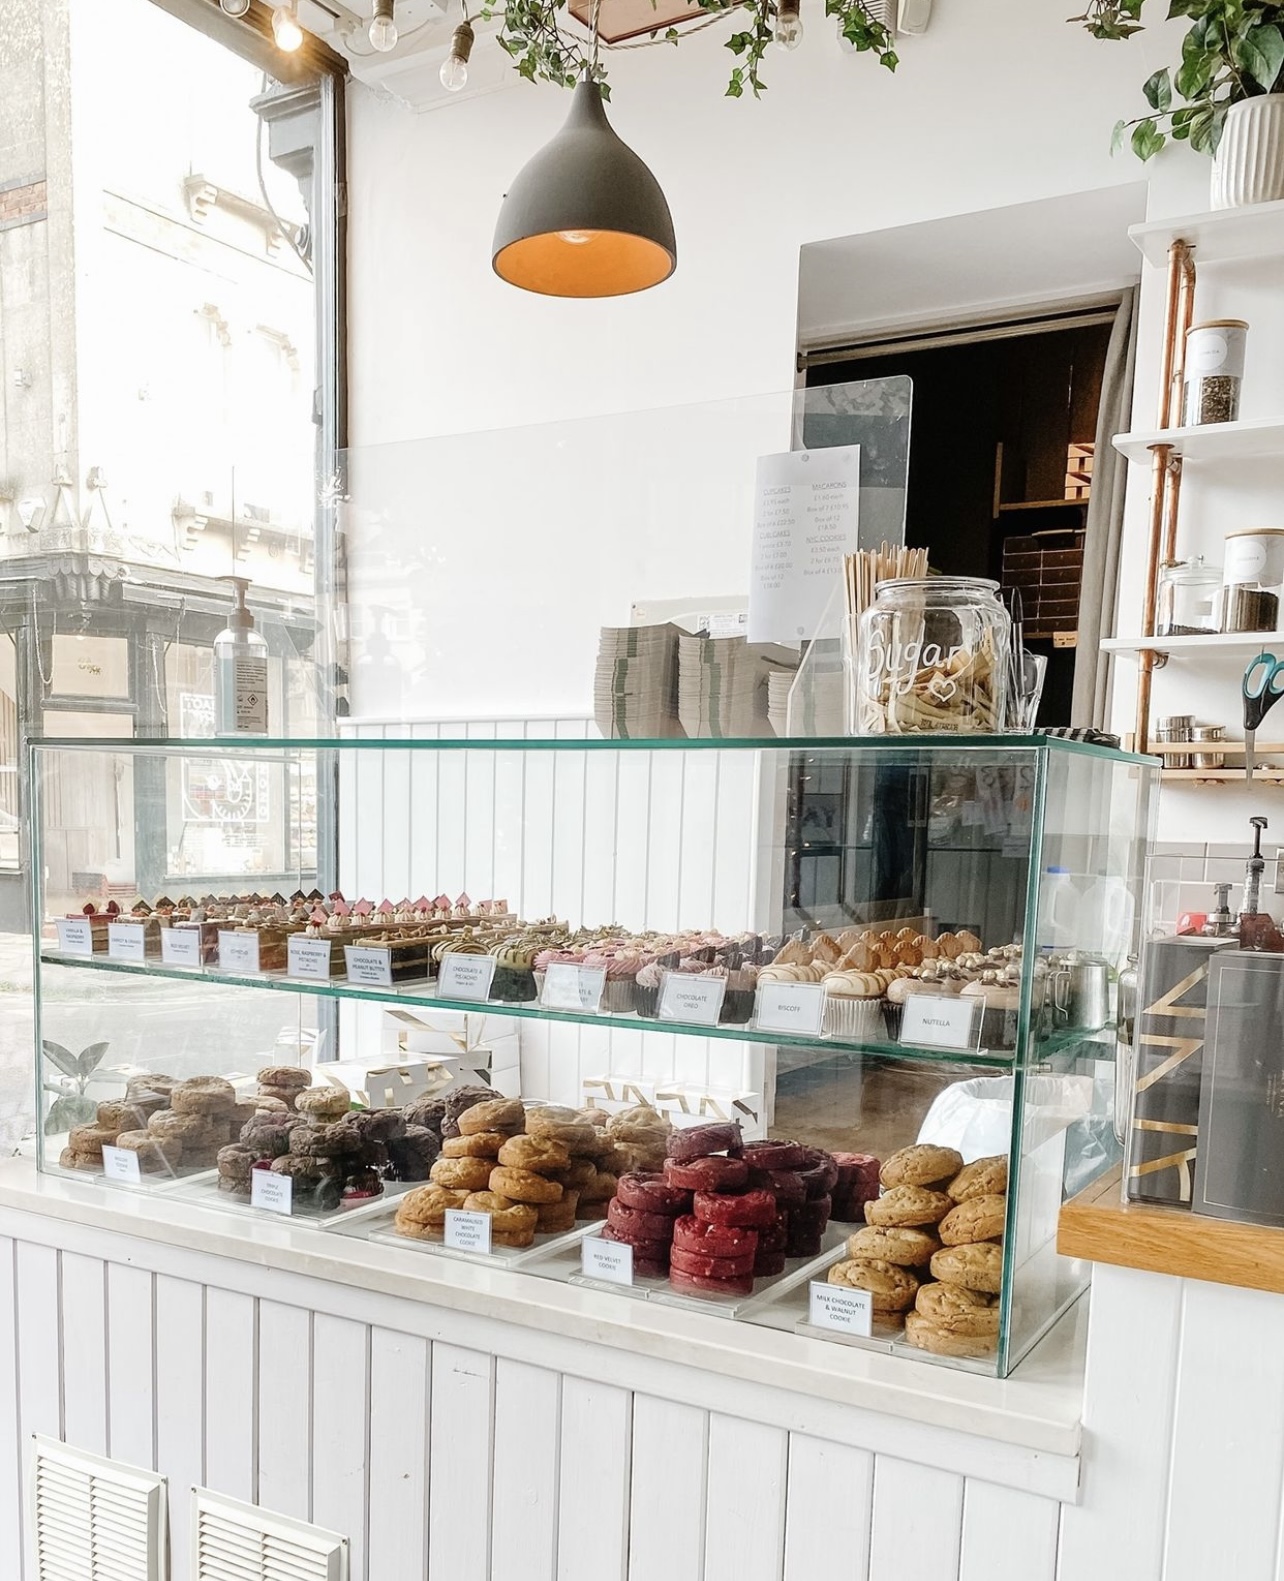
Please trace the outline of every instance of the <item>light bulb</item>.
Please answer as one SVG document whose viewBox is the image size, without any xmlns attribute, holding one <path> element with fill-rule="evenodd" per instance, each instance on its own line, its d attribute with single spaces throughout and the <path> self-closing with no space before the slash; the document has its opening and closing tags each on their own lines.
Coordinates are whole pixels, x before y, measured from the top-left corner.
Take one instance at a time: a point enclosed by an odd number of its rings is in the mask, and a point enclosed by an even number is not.
<svg viewBox="0 0 1284 1581">
<path fill-rule="evenodd" d="M 368 30 L 368 37 L 371 45 L 377 52 L 388 52 L 395 48 L 399 38 L 399 34 L 394 19 L 394 0 L 376 0 L 373 17 Z"/>
<path fill-rule="evenodd" d="M 449 92 L 458 92 L 466 86 L 468 79 L 468 70 L 467 63 L 453 52 L 442 63 L 439 74 L 442 86 Z"/>
<path fill-rule="evenodd" d="M 803 29 L 800 17 L 798 0 L 778 0 L 773 40 L 776 45 L 785 50 L 794 50 L 803 38 Z"/>
<path fill-rule="evenodd" d="M 303 41 L 303 33 L 297 19 L 295 4 L 295 0 L 287 0 L 287 4 L 279 5 L 274 9 L 272 17 L 272 30 L 276 46 L 285 53 L 291 53 L 299 49 Z"/>
<path fill-rule="evenodd" d="M 235 18 L 244 17 L 249 10 L 250 0 L 220 0 L 221 9 L 229 16 Z"/>
<path fill-rule="evenodd" d="M 593 240 L 593 232 L 578 230 L 565 230 L 557 233 L 560 240 L 573 245 L 583 245 Z"/>
</svg>

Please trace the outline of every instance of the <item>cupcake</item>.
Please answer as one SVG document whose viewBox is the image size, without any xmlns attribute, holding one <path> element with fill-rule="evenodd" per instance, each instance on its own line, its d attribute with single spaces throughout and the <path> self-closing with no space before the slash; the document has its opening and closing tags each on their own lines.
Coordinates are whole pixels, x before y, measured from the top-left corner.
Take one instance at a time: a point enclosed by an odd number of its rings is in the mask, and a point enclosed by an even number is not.
<svg viewBox="0 0 1284 1581">
<path fill-rule="evenodd" d="M 490 953 L 495 957 L 496 965 L 491 987 L 490 998 L 497 1001 L 518 1003 L 534 1001 L 538 996 L 534 976 L 534 961 L 541 948 L 541 943 L 518 937 L 494 946 Z"/>
<path fill-rule="evenodd" d="M 821 981 L 825 991 L 822 1035 L 854 1041 L 882 1036 L 882 986 L 876 974 L 845 969 L 826 974 Z"/>
<path fill-rule="evenodd" d="M 1021 988 L 1019 977 L 1007 973 L 985 972 L 979 979 L 968 984 L 962 991 L 964 996 L 981 1000 L 983 1007 L 980 1037 L 980 1047 L 991 1050 L 1011 1050 L 1016 1048 L 1019 1027 Z"/>
<path fill-rule="evenodd" d="M 613 1014 L 626 1014 L 634 1012 L 637 976 L 647 957 L 632 949 L 615 954 L 598 957 L 590 955 L 585 958 L 585 965 L 601 965 L 606 973 L 600 1008 L 605 1012 Z"/>
<path fill-rule="evenodd" d="M 638 969 L 634 982 L 634 1008 L 641 1017 L 657 1018 L 659 993 L 667 967 L 665 962 L 676 959 L 673 957 L 658 957 L 645 963 Z"/>
<path fill-rule="evenodd" d="M 747 963 L 730 966 L 728 970 L 727 987 L 719 1019 L 720 1023 L 735 1025 L 746 1025 L 753 1017 L 759 968 Z"/>
</svg>

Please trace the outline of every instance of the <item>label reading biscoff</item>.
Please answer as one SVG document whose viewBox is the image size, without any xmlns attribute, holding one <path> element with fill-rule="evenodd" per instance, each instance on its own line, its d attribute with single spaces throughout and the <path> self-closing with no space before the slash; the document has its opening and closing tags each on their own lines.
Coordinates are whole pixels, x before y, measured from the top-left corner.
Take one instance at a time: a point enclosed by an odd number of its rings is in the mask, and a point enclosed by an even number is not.
<svg viewBox="0 0 1284 1581">
<path fill-rule="evenodd" d="M 757 992 L 755 1025 L 760 1030 L 818 1036 L 822 1030 L 825 990 L 821 984 L 784 983 L 768 982 L 760 985 Z"/>
<path fill-rule="evenodd" d="M 581 1242 L 581 1269 L 583 1276 L 605 1282 L 629 1286 L 633 1285 L 633 1249 L 631 1245 L 605 1241 L 597 1237 L 591 1237 Z"/>
<path fill-rule="evenodd" d="M 447 1210 L 445 1214 L 444 1231 L 444 1245 L 450 1249 L 486 1256 L 491 1254 L 491 1235 L 492 1219 L 488 1213 L 465 1210 Z"/>
<path fill-rule="evenodd" d="M 872 1294 L 868 1291 L 813 1281 L 809 1287 L 809 1324 L 814 1327 L 868 1338 L 872 1331 Z"/>
</svg>

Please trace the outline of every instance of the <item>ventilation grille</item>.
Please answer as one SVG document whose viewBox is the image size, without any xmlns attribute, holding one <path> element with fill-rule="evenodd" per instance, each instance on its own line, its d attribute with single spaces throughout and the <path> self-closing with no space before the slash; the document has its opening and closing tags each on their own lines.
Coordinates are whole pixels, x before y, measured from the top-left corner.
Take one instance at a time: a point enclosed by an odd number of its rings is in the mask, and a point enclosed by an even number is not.
<svg viewBox="0 0 1284 1581">
<path fill-rule="evenodd" d="M 56 1441 L 35 1437 L 30 1481 L 36 1561 L 36 1581 L 147 1581 L 163 1581 L 165 1548 L 165 1479 L 68 1448 Z"/>
<path fill-rule="evenodd" d="M 193 1547 L 191 1581 L 349 1581 L 347 1538 L 204 1490 L 195 1488 L 192 1527 Z"/>
</svg>

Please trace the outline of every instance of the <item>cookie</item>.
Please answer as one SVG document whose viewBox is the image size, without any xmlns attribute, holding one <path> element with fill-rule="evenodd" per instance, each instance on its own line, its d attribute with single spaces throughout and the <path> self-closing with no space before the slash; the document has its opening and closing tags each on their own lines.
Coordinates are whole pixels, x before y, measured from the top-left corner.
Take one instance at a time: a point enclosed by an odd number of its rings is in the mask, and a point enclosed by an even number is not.
<svg viewBox="0 0 1284 1581">
<path fill-rule="evenodd" d="M 495 1160 L 509 1137 L 507 1133 L 496 1131 L 481 1131 L 447 1138 L 440 1144 L 441 1157 L 452 1158 L 475 1157 Z"/>
<path fill-rule="evenodd" d="M 216 1156 L 216 1163 L 220 1177 L 225 1178 L 248 1180 L 256 1156 L 253 1151 L 242 1144 L 229 1144 L 220 1149 Z"/>
<path fill-rule="evenodd" d="M 623 1128 L 641 1128 L 666 1134 L 672 1131 L 672 1123 L 667 1116 L 648 1105 L 636 1105 L 624 1110 L 608 1119 L 608 1129 L 612 1131 Z"/>
<path fill-rule="evenodd" d="M 492 1220 L 492 1238 L 499 1233 L 514 1233 L 523 1234 L 534 1231 L 537 1223 L 537 1213 L 534 1208 L 489 1191 L 468 1194 L 463 1204 L 464 1210 L 488 1213 Z"/>
<path fill-rule="evenodd" d="M 882 1259 L 857 1258 L 842 1261 L 830 1267 L 827 1277 L 829 1283 L 870 1291 L 872 1298 L 872 1308 L 875 1313 L 889 1314 L 903 1312 L 912 1305 L 919 1285 L 917 1278 L 905 1268 Z"/>
<path fill-rule="evenodd" d="M 592 1178 L 580 1186 L 580 1199 L 581 1207 L 602 1203 L 603 1209 L 601 1216 L 605 1216 L 605 1204 L 616 1195 L 618 1188 L 618 1177 L 608 1171 L 596 1170 Z"/>
<path fill-rule="evenodd" d="M 502 1166 L 526 1170 L 547 1176 L 570 1165 L 570 1155 L 564 1144 L 549 1136 L 516 1135 L 505 1141 L 498 1151 L 498 1161 Z"/>
<path fill-rule="evenodd" d="M 338 1120 L 347 1115 L 351 1107 L 351 1096 L 347 1089 L 327 1085 L 307 1088 L 299 1092 L 295 1099 L 295 1109 L 316 1123 L 327 1123 Z"/>
<path fill-rule="evenodd" d="M 290 1112 L 294 1112 L 294 1101 L 297 1094 L 297 1089 L 272 1088 L 260 1085 L 257 1091 L 257 1097 L 263 1101 L 279 1103 Z"/>
<path fill-rule="evenodd" d="M 311 1086 L 311 1077 L 310 1072 L 291 1066 L 261 1068 L 257 1074 L 258 1085 L 297 1093 Z"/>
<path fill-rule="evenodd" d="M 518 1202 L 537 1204 L 561 1201 L 564 1189 L 559 1183 L 529 1170 L 499 1165 L 491 1171 L 489 1178 L 489 1189 Z M 440 1167 L 440 1163 L 434 1167 L 434 1179 L 436 1169 Z"/>
<path fill-rule="evenodd" d="M 954 1149 L 925 1144 L 918 1144 L 899 1150 L 885 1161 L 880 1172 L 880 1182 L 886 1188 L 905 1186 L 931 1186 L 953 1179 L 963 1167 L 963 1157 Z"/>
<path fill-rule="evenodd" d="M 394 1229 L 397 1234 L 406 1238 L 436 1241 L 444 1241 L 444 1217 L 438 1221 L 421 1221 L 404 1219 L 398 1214 L 394 1220 Z"/>
<path fill-rule="evenodd" d="M 440 1138 L 440 1128 L 445 1117 L 446 1107 L 444 1099 L 436 1098 L 421 1098 L 403 1108 L 402 1112 L 407 1124 L 428 1129 Z"/>
<path fill-rule="evenodd" d="M 597 1128 L 606 1128 L 609 1124 L 612 1117 L 608 1112 L 591 1105 L 575 1112 L 581 1121 L 592 1125 Z"/>
<path fill-rule="evenodd" d="M 899 1185 L 865 1204 L 865 1219 L 868 1224 L 897 1227 L 919 1227 L 939 1223 L 953 1207 L 952 1199 L 943 1193 L 912 1185 Z"/>
<path fill-rule="evenodd" d="M 68 1138 L 68 1144 L 72 1151 L 88 1155 L 96 1155 L 101 1161 L 101 1150 L 104 1145 L 114 1145 L 120 1128 L 94 1123 L 71 1127 Z"/>
<path fill-rule="evenodd" d="M 210 1118 L 229 1117 L 236 1108 L 237 1096 L 232 1084 L 221 1078 L 210 1076 L 192 1078 L 175 1084 L 170 1095 L 170 1107 L 174 1112 L 184 1115 L 196 1115 Z"/>
<path fill-rule="evenodd" d="M 717 1155 L 681 1162 L 666 1158 L 664 1165 L 664 1178 L 670 1185 L 691 1191 L 701 1191 L 714 1193 L 738 1191 L 749 1185 L 749 1167 L 742 1159 Z"/>
<path fill-rule="evenodd" d="M 272 1160 L 268 1167 L 271 1172 L 292 1178 L 302 1186 L 315 1183 L 321 1179 L 320 1163 L 316 1158 L 287 1154 Z M 185 1151 L 185 1162 L 188 1157 Z"/>
<path fill-rule="evenodd" d="M 743 1150 L 742 1133 L 738 1122 L 699 1125 L 671 1133 L 666 1140 L 666 1156 L 682 1164 L 695 1158 L 725 1153 L 738 1158 Z"/>
<path fill-rule="evenodd" d="M 394 1139 L 387 1144 L 390 1168 L 395 1178 L 404 1181 L 428 1180 L 432 1164 L 438 1156 L 441 1145 L 435 1133 L 425 1127 L 409 1126 L 401 1137 Z"/>
<path fill-rule="evenodd" d="M 752 1169 L 771 1171 L 793 1171 L 806 1163 L 808 1150 L 800 1144 L 785 1140 L 774 1141 L 763 1141 L 745 1144 L 742 1156 L 747 1165 Z"/>
<path fill-rule="evenodd" d="M 164 1141 L 145 1130 L 139 1129 L 118 1134 L 114 1145 L 137 1155 L 140 1171 L 146 1173 L 171 1173 L 185 1158 L 182 1144 L 175 1141 Z"/>
<path fill-rule="evenodd" d="M 493 1231 L 491 1238 L 492 1247 L 506 1247 L 518 1249 L 527 1248 L 534 1244 L 536 1230 L 532 1228 L 524 1231 L 515 1232 Z"/>
<path fill-rule="evenodd" d="M 536 1205 L 537 1220 L 536 1229 L 539 1234 L 568 1232 L 574 1228 L 577 1219 L 579 1196 L 575 1189 L 565 1190 L 562 1200 L 557 1203 Z"/>
<path fill-rule="evenodd" d="M 1008 1161 L 1006 1155 L 995 1155 L 978 1159 L 962 1168 L 949 1182 L 945 1189 L 955 1202 L 963 1202 L 975 1197 L 1006 1193 L 1008 1181 Z"/>
<path fill-rule="evenodd" d="M 658 1148 L 663 1156 L 666 1133 L 654 1127 L 627 1124 L 619 1125 L 612 1124 L 607 1127 L 608 1136 L 616 1143 L 631 1143 L 650 1148 Z"/>
<path fill-rule="evenodd" d="M 361 1110 L 348 1113 L 345 1118 L 345 1124 L 358 1131 L 364 1138 L 386 1142 L 395 1140 L 405 1135 L 407 1128 L 405 1113 L 396 1107 L 387 1109 Z"/>
<path fill-rule="evenodd" d="M 615 1142 L 606 1164 L 618 1174 L 631 1173 L 648 1173 L 661 1170 L 665 1159 L 663 1145 Z"/>
<path fill-rule="evenodd" d="M 693 1208 L 695 1217 L 707 1223 L 757 1228 L 774 1225 L 779 1211 L 774 1197 L 767 1190 L 751 1190 L 738 1194 L 694 1193 Z"/>
<path fill-rule="evenodd" d="M 176 1082 L 176 1078 L 159 1073 L 138 1073 L 127 1080 L 124 1099 L 131 1101 L 142 1099 L 150 1100 L 159 1097 L 167 1102 L 169 1094 Z"/>
<path fill-rule="evenodd" d="M 997 1347 L 997 1331 L 991 1335 L 981 1336 L 964 1334 L 954 1330 L 943 1328 L 915 1311 L 906 1314 L 904 1339 L 909 1345 L 933 1354 L 958 1357 L 983 1358 L 993 1354 Z"/>
<path fill-rule="evenodd" d="M 720 1279 L 736 1278 L 748 1275 L 752 1278 L 757 1250 L 733 1257 L 716 1257 L 681 1249 L 675 1246 L 670 1254 L 670 1268 L 685 1274 Z"/>
<path fill-rule="evenodd" d="M 839 1166 L 832 1156 L 817 1149 L 806 1149 L 807 1157 L 796 1172 L 803 1181 L 807 1197 L 813 1199 L 831 1194 L 839 1179 Z"/>
<path fill-rule="evenodd" d="M 613 1243 L 629 1245 L 633 1248 L 635 1259 L 642 1258 L 652 1262 L 661 1263 L 667 1268 L 672 1247 L 670 1241 L 642 1238 L 635 1238 L 628 1232 L 617 1229 L 608 1223 L 603 1227 L 602 1238 Z"/>
<path fill-rule="evenodd" d="M 670 1282 L 674 1290 L 723 1295 L 747 1295 L 752 1293 L 754 1282 L 753 1273 L 735 1277 L 714 1278 L 684 1272 L 670 1268 Z"/>
<path fill-rule="evenodd" d="M 676 1216 L 689 1212 L 692 1204 L 692 1193 L 668 1183 L 661 1173 L 627 1173 L 619 1176 L 617 1188 L 617 1198 L 625 1206 L 649 1213 Z"/>
<path fill-rule="evenodd" d="M 1005 1229 L 1007 1198 L 1001 1194 L 986 1194 L 967 1198 L 951 1210 L 940 1223 L 937 1231 L 943 1244 L 949 1246 L 1001 1239 Z"/>
<path fill-rule="evenodd" d="M 916 1297 L 915 1307 L 918 1312 L 934 1322 L 975 1313 L 993 1311 L 997 1313 L 997 1306 L 992 1296 L 960 1286 L 940 1283 L 929 1283 L 921 1286 Z"/>
<path fill-rule="evenodd" d="M 590 1159 L 572 1157 L 568 1165 L 551 1177 L 557 1179 L 567 1188 L 582 1188 L 595 1178 L 598 1172 L 596 1164 Z"/>
<path fill-rule="evenodd" d="M 396 1217 L 399 1229 L 402 1221 L 417 1223 L 442 1225 L 446 1211 L 461 1208 L 469 1193 L 465 1191 L 448 1188 L 434 1183 L 411 1191 L 401 1198 L 396 1211 Z"/>
<path fill-rule="evenodd" d="M 868 1226 L 849 1237 L 847 1241 L 848 1258 L 873 1258 L 904 1267 L 926 1267 L 932 1255 L 941 1248 L 935 1235 L 923 1230 L 882 1226 Z"/>
<path fill-rule="evenodd" d="M 604 1138 L 598 1128 L 587 1124 L 561 1121 L 543 1118 L 538 1110 L 527 1118 L 526 1131 L 528 1135 L 556 1140 L 571 1154 L 578 1156 L 594 1156 L 610 1150 L 611 1145 L 608 1139 Z"/>
<path fill-rule="evenodd" d="M 749 1187 L 768 1190 L 775 1197 L 780 1209 L 802 1204 L 807 1196 L 805 1184 L 800 1174 L 790 1171 L 774 1171 L 750 1168 Z"/>
<path fill-rule="evenodd" d="M 1002 1288 L 1003 1257 L 1002 1246 L 992 1242 L 945 1247 L 931 1258 L 930 1267 L 933 1278 L 944 1283 L 959 1285 L 971 1290 L 998 1295 Z"/>
<path fill-rule="evenodd" d="M 103 1166 L 103 1161 L 101 1153 L 94 1156 L 78 1153 L 68 1146 L 61 1151 L 58 1162 L 60 1167 L 64 1168 L 101 1173 Z"/>
<path fill-rule="evenodd" d="M 98 1103 L 96 1123 L 100 1128 L 117 1132 L 145 1129 L 149 1112 L 144 1106 L 124 1100 L 111 1100 Z"/>
<path fill-rule="evenodd" d="M 475 1134 L 484 1131 L 500 1131 L 510 1134 L 522 1131 L 526 1120 L 526 1111 L 519 1099 L 493 1098 L 470 1106 L 458 1115 L 457 1122 L 460 1135 Z"/>
<path fill-rule="evenodd" d="M 673 1230 L 674 1245 L 680 1249 L 707 1257 L 737 1258 L 755 1255 L 760 1245 L 759 1231 L 752 1228 L 702 1222 L 691 1215 L 685 1215 L 674 1221 Z"/>
<path fill-rule="evenodd" d="M 752 1272 L 754 1278 L 772 1277 L 784 1273 L 786 1265 L 786 1255 L 784 1251 L 764 1251 L 760 1249 L 755 1256 Z"/>
<path fill-rule="evenodd" d="M 491 1088 L 478 1085 L 472 1085 L 456 1089 L 447 1095 L 440 1127 L 440 1133 L 443 1139 L 460 1134 L 458 1123 L 459 1117 L 470 1108 L 482 1103 L 491 1102 L 496 1096 Z"/>
<path fill-rule="evenodd" d="M 493 1167 L 492 1160 L 485 1158 L 438 1158 L 430 1169 L 430 1180 L 437 1185 L 453 1190 L 472 1192 L 489 1189 Z"/>
<path fill-rule="evenodd" d="M 211 1137 L 211 1127 L 205 1117 L 193 1114 L 183 1114 L 168 1109 L 158 1111 L 149 1116 L 146 1129 L 155 1136 L 189 1142 L 196 1146 L 208 1145 Z"/>
<path fill-rule="evenodd" d="M 630 1234 L 631 1238 L 663 1240 L 673 1235 L 675 1221 L 673 1216 L 652 1213 L 628 1207 L 617 1198 L 608 1203 L 607 1222 L 613 1228 Z"/>
</svg>

